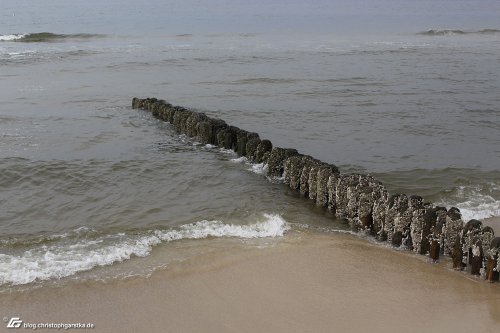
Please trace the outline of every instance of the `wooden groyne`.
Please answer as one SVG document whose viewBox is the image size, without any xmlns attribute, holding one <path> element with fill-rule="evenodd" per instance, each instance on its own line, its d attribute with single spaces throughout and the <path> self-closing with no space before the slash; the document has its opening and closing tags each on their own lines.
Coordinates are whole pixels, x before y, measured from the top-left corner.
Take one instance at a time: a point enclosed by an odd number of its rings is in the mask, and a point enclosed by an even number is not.
<svg viewBox="0 0 500 333">
<path fill-rule="evenodd" d="M 263 163 L 267 165 L 268 175 L 272 177 L 283 177 L 284 183 L 304 197 L 329 210 L 336 218 L 348 221 L 353 229 L 368 232 L 381 241 L 387 241 L 395 247 L 402 247 L 422 255 L 428 255 L 432 261 L 437 261 L 441 255 L 451 256 L 454 269 L 465 270 L 474 275 L 483 275 L 489 282 L 499 281 L 500 263 L 500 237 L 495 238 L 493 230 L 489 226 L 484 227 L 481 221 L 473 220 L 464 223 L 459 209 L 436 206 L 417 195 L 389 194 L 383 184 L 369 175 L 357 174 L 341 174 L 335 165 L 325 163 L 310 156 L 299 153 L 296 149 L 275 147 L 269 140 L 260 138 L 259 134 L 232 126 L 220 119 L 212 118 L 203 113 L 176 106 L 155 98 L 132 98 L 132 108 L 151 111 L 154 117 L 172 124 L 175 131 L 193 138 L 204 144 L 210 144 L 233 150 L 240 156 L 246 156 L 251 163 Z"/>
</svg>

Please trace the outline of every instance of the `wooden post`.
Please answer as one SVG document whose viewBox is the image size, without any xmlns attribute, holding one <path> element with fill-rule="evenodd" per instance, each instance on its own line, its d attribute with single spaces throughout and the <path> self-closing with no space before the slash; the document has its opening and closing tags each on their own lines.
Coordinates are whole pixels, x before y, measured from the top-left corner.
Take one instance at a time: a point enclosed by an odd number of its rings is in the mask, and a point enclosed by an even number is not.
<svg viewBox="0 0 500 333">
<path fill-rule="evenodd" d="M 482 246 L 481 241 L 482 240 L 478 239 L 472 244 L 470 251 L 470 256 L 471 274 L 474 275 L 478 275 L 482 274 L 480 272 L 482 267 L 483 261 L 483 250 Z"/>
<path fill-rule="evenodd" d="M 466 255 L 466 266 L 468 271 L 470 265 L 470 271 L 472 275 L 479 275 L 482 264 L 483 251 L 481 242 L 481 238 L 482 222 L 478 220 L 472 219 L 465 224 L 462 234 L 462 240 L 461 238 L 463 254 Z M 478 260 L 481 259 L 481 262 Z"/>
<path fill-rule="evenodd" d="M 496 257 L 490 258 L 488 259 L 486 271 L 486 281 L 487 279 L 490 283 L 491 282 L 499 281 L 499 272 L 495 270 L 495 269 L 497 265 L 498 256 L 494 256 Z"/>
<path fill-rule="evenodd" d="M 487 254 L 489 256 L 486 267 L 486 280 L 492 282 L 499 281 L 500 273 L 498 267 L 500 252 L 500 237 L 497 237 L 492 240 L 490 244 L 490 248 Z"/>
<path fill-rule="evenodd" d="M 442 233 L 443 226 L 442 222 L 438 221 L 432 228 L 431 233 L 428 237 L 428 242 L 430 242 L 430 246 L 429 253 L 430 258 L 434 263 L 438 262 L 441 250 L 440 241 Z"/>
<path fill-rule="evenodd" d="M 459 239 L 457 239 L 453 247 L 452 248 L 451 255 L 453 263 L 453 268 L 459 270 L 463 270 L 465 266 L 463 262 L 463 255 L 462 246 Z"/>
</svg>

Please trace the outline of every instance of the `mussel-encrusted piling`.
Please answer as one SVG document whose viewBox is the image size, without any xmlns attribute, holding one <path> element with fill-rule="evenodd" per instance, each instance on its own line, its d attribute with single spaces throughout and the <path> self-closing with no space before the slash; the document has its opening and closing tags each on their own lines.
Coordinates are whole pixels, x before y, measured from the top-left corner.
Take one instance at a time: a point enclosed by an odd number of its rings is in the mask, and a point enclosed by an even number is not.
<svg viewBox="0 0 500 333">
<path fill-rule="evenodd" d="M 500 269 L 500 237 L 495 238 L 493 230 L 489 227 L 484 227 L 480 221 L 471 220 L 464 224 L 460 210 L 454 207 L 448 209 L 434 205 L 419 196 L 402 194 L 389 194 L 382 183 L 367 175 L 355 174 L 340 174 L 336 166 L 299 153 L 296 149 L 276 147 L 267 139 L 261 139 L 257 133 L 250 132 L 228 124 L 223 120 L 210 117 L 203 113 L 176 106 L 155 98 L 132 98 L 132 108 L 151 111 L 153 116 L 167 122 L 171 123 L 175 131 L 193 138 L 200 142 L 234 150 L 240 156 L 245 156 L 252 163 L 266 163 L 269 176 L 283 178 L 285 184 L 302 196 L 314 201 L 317 205 L 329 210 L 335 217 L 347 221 L 354 230 L 363 230 L 373 235 L 381 241 L 387 241 L 396 247 L 403 247 L 422 255 L 428 255 L 433 262 L 437 261 L 442 254 L 451 256 L 454 269 L 460 270 L 467 269 L 472 275 L 482 275 L 490 282 L 498 281 Z"/>
</svg>

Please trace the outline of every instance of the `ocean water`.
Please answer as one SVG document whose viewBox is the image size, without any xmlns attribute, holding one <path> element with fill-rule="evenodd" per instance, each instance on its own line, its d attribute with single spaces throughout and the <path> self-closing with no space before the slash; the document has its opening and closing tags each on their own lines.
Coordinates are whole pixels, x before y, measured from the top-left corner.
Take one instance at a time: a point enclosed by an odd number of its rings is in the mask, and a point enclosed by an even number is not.
<svg viewBox="0 0 500 333">
<path fill-rule="evenodd" d="M 0 291 L 74 280 L 115 278 L 145 274 L 214 249 L 264 247 L 309 230 L 334 230 L 347 228 L 311 203 L 300 199 L 278 181 L 267 179 L 259 166 L 249 165 L 232 153 L 176 135 L 170 125 L 152 118 L 149 113 L 130 109 L 131 97 L 161 97 L 174 104 L 200 110 L 269 139 L 277 146 L 293 148 L 339 166 L 341 171 L 370 173 L 384 182 L 390 191 L 417 194 L 442 205 L 460 207 L 465 220 L 500 215 L 500 1 L 378 1 L 181 1 L 124 1 L 3 0 L 0 15 Z"/>
</svg>

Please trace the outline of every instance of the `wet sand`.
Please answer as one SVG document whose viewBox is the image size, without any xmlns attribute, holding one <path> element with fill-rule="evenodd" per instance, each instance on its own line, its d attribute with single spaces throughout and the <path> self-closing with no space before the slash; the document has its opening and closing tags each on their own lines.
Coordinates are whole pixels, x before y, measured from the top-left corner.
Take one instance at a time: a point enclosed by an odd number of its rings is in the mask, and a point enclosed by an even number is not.
<svg viewBox="0 0 500 333">
<path fill-rule="evenodd" d="M 495 234 L 497 237 L 500 236 L 500 217 L 493 217 L 482 220 L 483 224 L 484 225 L 489 226 L 494 230 Z"/>
<path fill-rule="evenodd" d="M 25 322 L 91 322 L 96 324 L 95 332 L 373 332 L 497 332 L 500 325 L 500 284 L 493 284 L 447 269 L 449 263 L 431 264 L 423 257 L 382 247 L 351 235 L 337 234 L 303 234 L 270 248 L 245 250 L 240 252 L 212 254 L 176 265 L 155 273 L 149 278 L 134 278 L 123 281 L 81 283 L 55 288 L 46 288 L 8 295 L 0 295 L 0 313 L 5 317 L 20 316 Z"/>
</svg>

